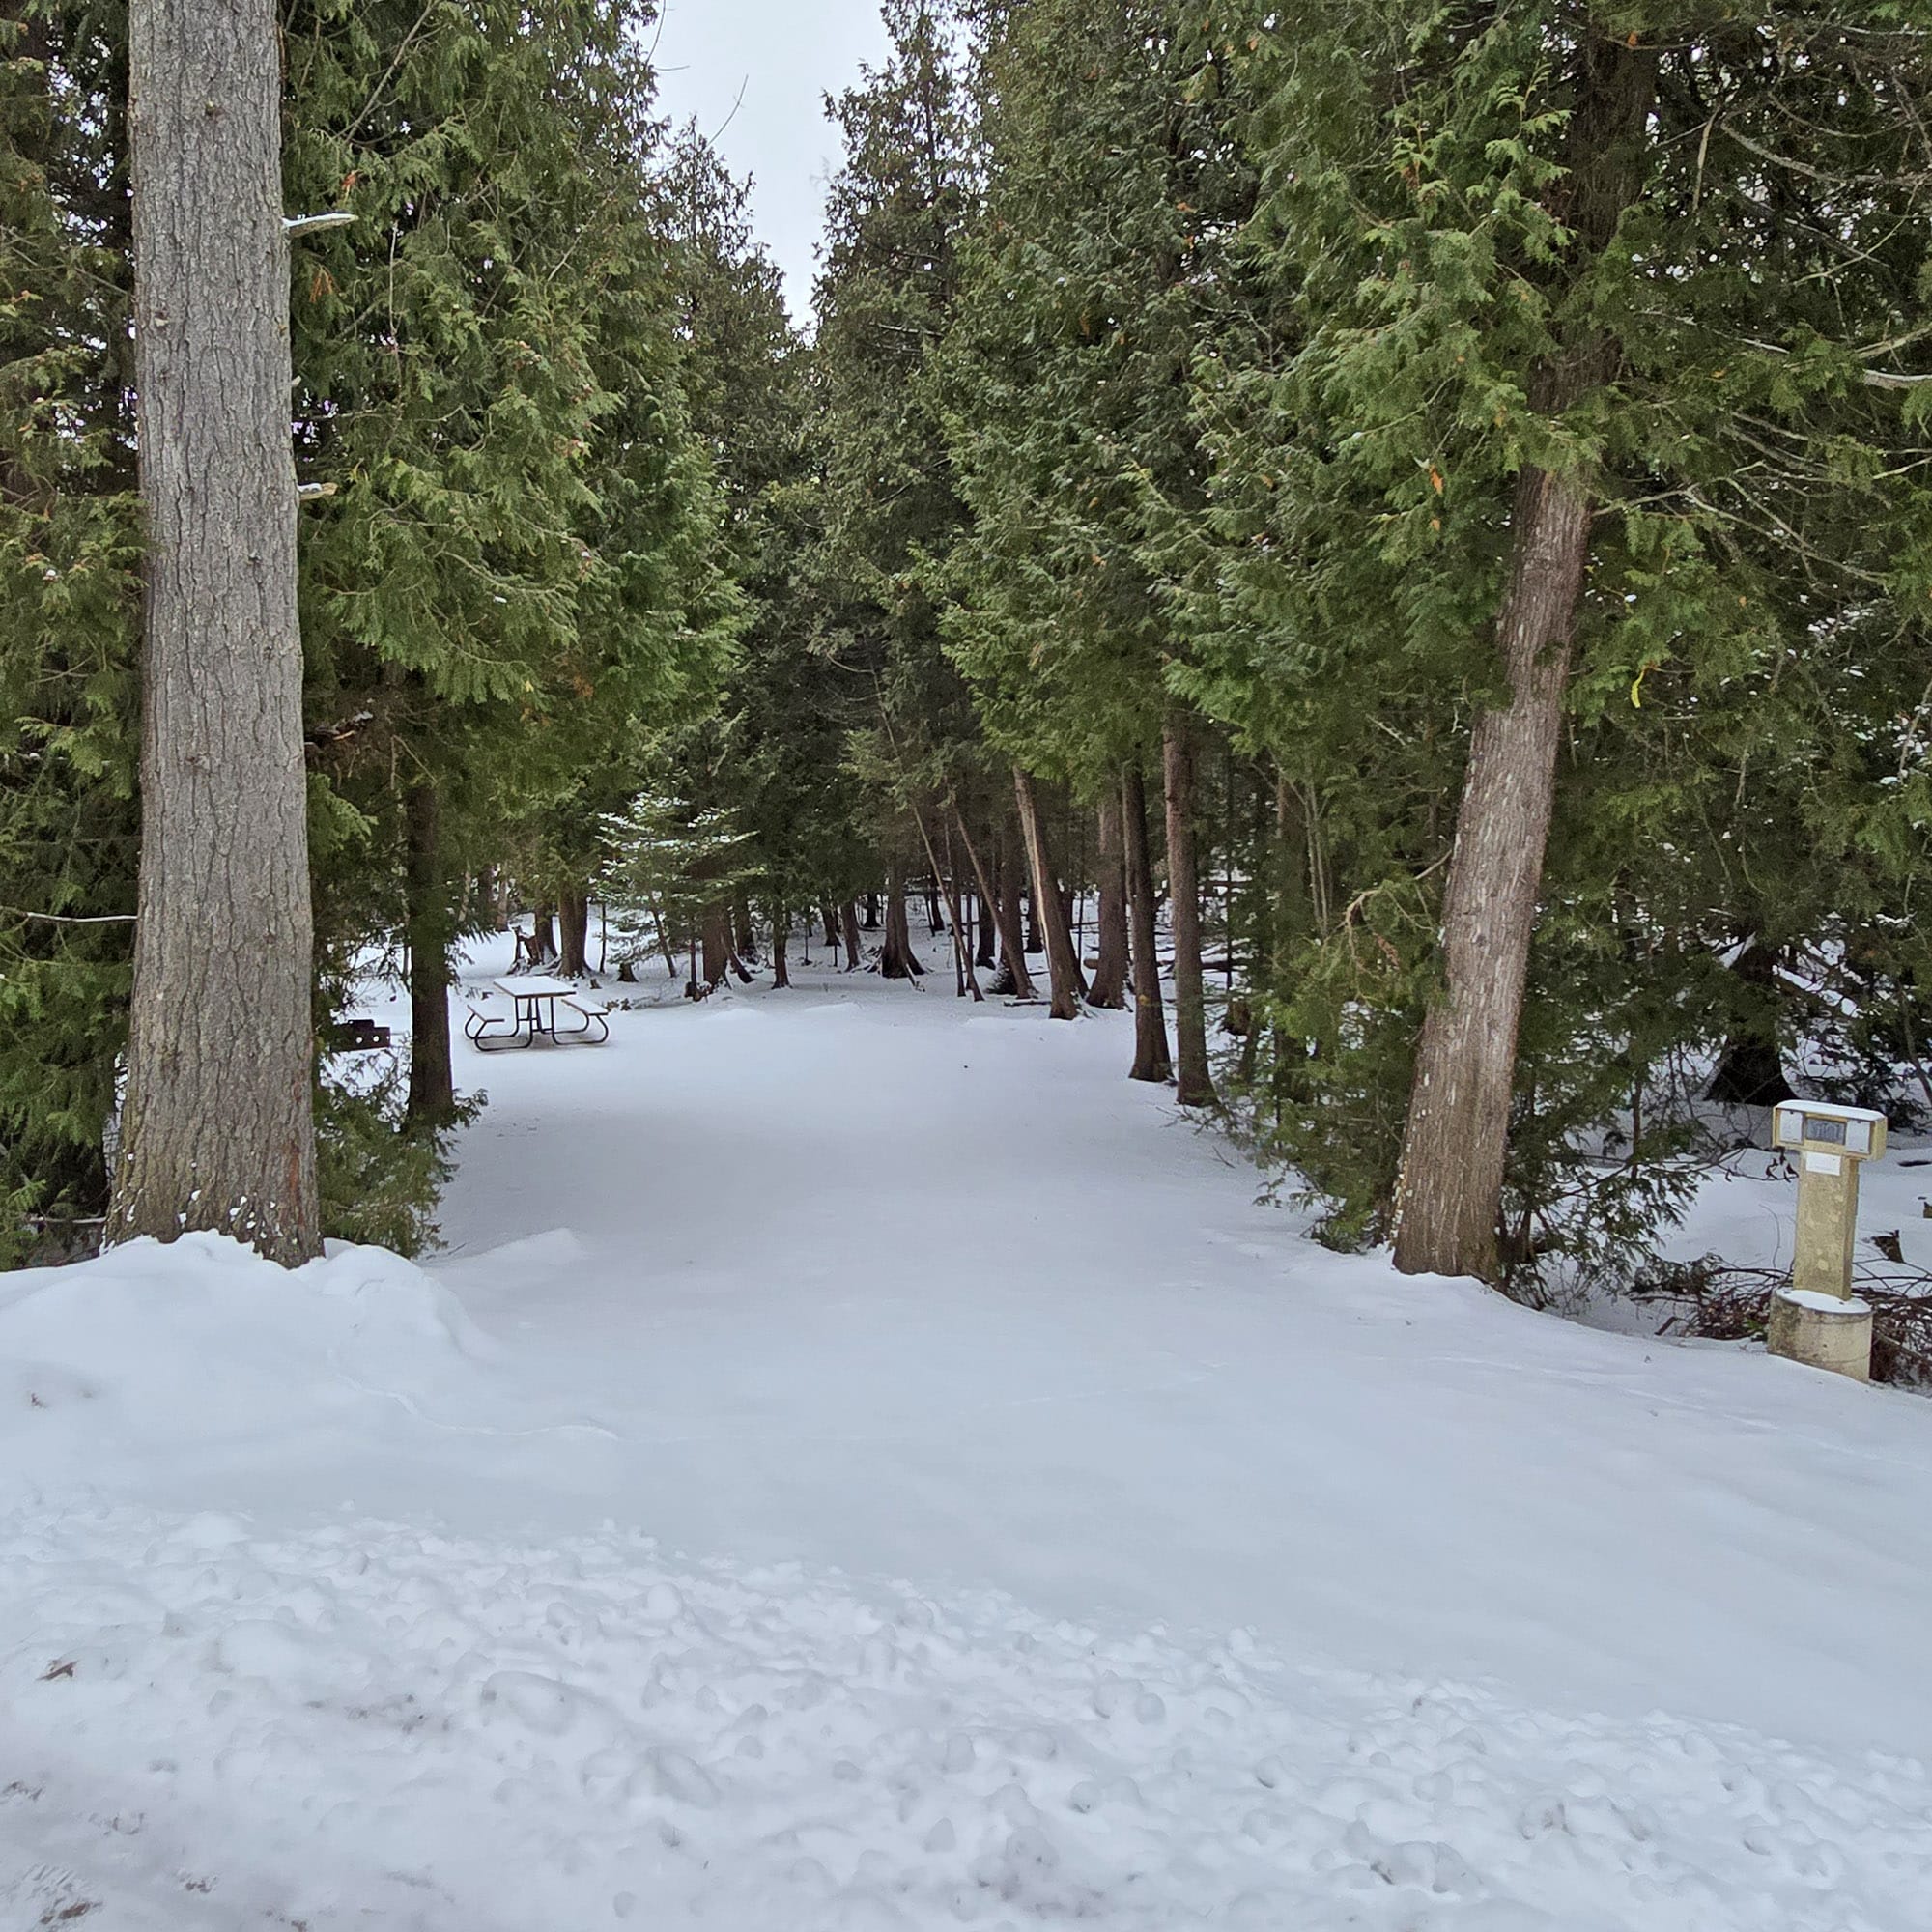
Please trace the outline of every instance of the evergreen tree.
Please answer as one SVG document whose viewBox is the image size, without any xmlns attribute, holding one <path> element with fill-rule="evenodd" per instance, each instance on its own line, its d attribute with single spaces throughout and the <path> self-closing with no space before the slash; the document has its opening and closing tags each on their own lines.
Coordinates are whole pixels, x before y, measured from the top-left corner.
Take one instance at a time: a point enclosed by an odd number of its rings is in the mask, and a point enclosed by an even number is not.
<svg viewBox="0 0 1932 1932">
<path fill-rule="evenodd" d="M 958 561 L 951 650 L 969 675 L 990 735 L 1026 769 L 1062 779 L 1089 799 L 1117 796 L 1123 768 L 1158 771 L 1164 787 L 1175 922 L 1180 1095 L 1190 1105 L 1212 1100 L 1194 887 L 1196 728 L 1174 677 L 1184 649 L 1169 614 L 1178 578 L 1191 568 L 1183 531 L 1205 507 L 1207 462 L 1190 400 L 1190 373 L 1230 317 L 1234 266 L 1227 246 L 1250 200 L 1221 54 L 1163 0 L 1037 0 L 1012 13 L 987 57 L 987 208 L 950 362 L 948 420 L 975 525 Z"/>
<path fill-rule="evenodd" d="M 1763 846 L 1746 772 L 1767 779 L 1791 664 L 1844 654 L 1906 611 L 1872 593 L 1916 577 L 1920 545 L 1899 366 L 1926 241 L 1904 141 L 1923 78 L 1918 37 L 1809 19 L 1625 8 L 1592 21 L 1535 7 L 1480 18 L 1340 6 L 1308 10 L 1279 38 L 1247 31 L 1268 104 L 1252 132 L 1271 190 L 1252 238 L 1270 289 L 1249 355 L 1205 371 L 1202 411 L 1216 441 L 1220 581 L 1194 615 L 1205 640 L 1203 700 L 1265 736 L 1298 785 L 1324 923 L 1289 996 L 1307 1052 L 1283 1063 L 1312 1101 L 1305 1135 L 1364 1159 L 1339 1185 L 1354 1227 L 1383 1226 L 1416 1017 L 1434 1012 L 1409 1120 L 1407 1263 L 1491 1272 L 1521 1257 L 1559 1182 L 1657 1065 L 1711 1025 L 1718 940 L 1758 922 L 1734 862 L 1743 840 Z M 1456 791 L 1488 785 L 1499 741 L 1526 724 L 1542 750 L 1502 758 L 1534 796 L 1549 767 L 1554 859 L 1588 856 L 1595 874 L 1556 872 L 1529 820 L 1502 847 L 1531 872 L 1489 873 L 1472 832 L 1452 851 Z M 1499 1006 L 1463 1065 L 1486 1069 L 1477 1112 L 1443 1111 L 1442 1029 L 1515 997 L 1497 920 L 1461 915 L 1508 896 L 1518 940 L 1537 918 L 1521 1037 Z M 1538 649 L 1515 623 L 1534 516 L 1558 503 L 1576 605 L 1546 601 Z M 1851 767 L 1898 738 L 1861 704 L 1831 719 L 1815 684 L 1801 705 Z M 1667 1202 L 1617 1183 L 1592 1189 L 1602 1226 L 1636 1227 Z M 1449 983 L 1433 1002 L 1436 880 L 1456 875 Z M 1832 98 L 1834 150 L 1821 161 L 1794 152 L 1794 129 Z M 1721 900 L 1682 921 L 1689 854 Z M 1690 1003 L 1668 983 L 1681 972 L 1707 988 Z M 1591 117 L 1629 108 L 1620 136 Z M 1621 821 L 1578 823 L 1585 804 Z"/>
<path fill-rule="evenodd" d="M 831 105 L 846 153 L 831 189 L 817 307 L 815 376 L 823 411 L 822 537 L 805 563 L 820 611 L 818 644 L 838 665 L 856 766 L 870 779 L 887 889 L 887 942 L 880 968 L 893 976 L 914 971 L 901 909 L 906 874 L 931 863 L 932 828 L 975 790 L 979 728 L 963 683 L 943 651 L 938 574 L 966 523 L 939 413 L 934 370 L 959 294 L 959 250 L 976 196 L 975 128 L 962 74 L 970 21 L 940 0 L 886 0 L 892 57 Z"/>
<path fill-rule="evenodd" d="M 469 876 L 485 864 L 514 858 L 533 888 L 561 905 L 580 955 L 600 817 L 635 789 L 653 728 L 703 707 L 727 616 L 708 465 L 685 427 L 647 75 L 630 13 L 565 9 L 532 25 L 515 7 L 418 12 L 326 5 L 298 40 L 292 179 L 307 196 L 346 198 L 356 223 L 320 239 L 297 297 L 303 475 L 335 494 L 312 511 L 306 555 L 318 762 L 340 805 L 343 891 L 327 895 L 336 953 L 404 929 L 414 1010 L 411 1120 L 434 1130 L 454 1114 L 445 990 Z"/>
<path fill-rule="evenodd" d="M 140 609 L 127 318 L 129 286 L 124 131 L 126 63 L 109 23 L 75 9 L 17 4 L 0 9 L 0 1264 L 19 1250 L 23 1213 L 43 1215 L 57 1245 L 67 1247 L 105 1207 L 104 1126 L 113 1111 L 116 1056 L 125 1037 L 134 892 L 135 651 Z"/>
</svg>

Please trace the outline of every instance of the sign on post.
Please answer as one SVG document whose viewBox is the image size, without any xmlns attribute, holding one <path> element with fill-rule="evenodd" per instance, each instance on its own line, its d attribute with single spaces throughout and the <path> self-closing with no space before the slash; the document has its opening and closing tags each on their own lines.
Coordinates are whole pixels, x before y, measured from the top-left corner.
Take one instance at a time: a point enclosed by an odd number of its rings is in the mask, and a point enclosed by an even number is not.
<svg viewBox="0 0 1932 1932">
<path fill-rule="evenodd" d="M 1887 1120 L 1876 1110 L 1791 1099 L 1775 1107 L 1773 1143 L 1797 1157 L 1799 1186 L 1792 1282 L 1774 1295 L 1766 1341 L 1773 1352 L 1866 1381 L 1870 1374 L 1871 1314 L 1868 1305 L 1852 1296 L 1852 1277 L 1861 1166 L 1885 1151 Z"/>
</svg>

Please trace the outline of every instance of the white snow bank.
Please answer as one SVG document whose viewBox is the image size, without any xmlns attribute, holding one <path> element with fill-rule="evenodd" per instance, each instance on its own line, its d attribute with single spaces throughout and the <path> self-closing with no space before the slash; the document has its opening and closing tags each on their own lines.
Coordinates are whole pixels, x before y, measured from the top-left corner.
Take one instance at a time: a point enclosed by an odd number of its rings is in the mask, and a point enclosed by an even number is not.
<svg viewBox="0 0 1932 1932">
<path fill-rule="evenodd" d="M 450 1932 L 703 1924 L 729 1932 L 901 1932 L 940 1927 L 1362 1928 L 1367 1932 L 1710 1932 L 1719 1927 L 1909 1932 L 1920 1925 L 1932 1847 L 1932 1789 L 1918 1765 L 1876 1758 L 1855 1771 L 1719 1726 L 1555 1719 L 1472 1687 L 1299 1669 L 1241 1631 L 1207 1645 L 1107 1639 L 980 1592 L 945 1604 L 793 1568 L 668 1567 L 648 1541 L 614 1531 L 547 1548 L 464 1542 L 400 1526 L 346 1525 L 289 1540 L 223 1516 L 172 1519 L 126 1512 L 30 1514 L 1 1544 L 0 1924 L 223 1928 L 384 1926 Z"/>
<path fill-rule="evenodd" d="M 0 1274 L 0 1496 L 23 1484 L 116 1488 L 164 1469 L 172 1478 L 262 1456 L 291 1459 L 360 1435 L 373 1442 L 423 1432 L 441 1407 L 466 1414 L 515 1400 L 497 1367 L 502 1351 L 473 1324 L 450 1290 L 387 1251 L 347 1246 L 297 1271 L 281 1270 L 221 1236 L 203 1234 L 167 1246 L 144 1239 L 74 1267 Z"/>
</svg>

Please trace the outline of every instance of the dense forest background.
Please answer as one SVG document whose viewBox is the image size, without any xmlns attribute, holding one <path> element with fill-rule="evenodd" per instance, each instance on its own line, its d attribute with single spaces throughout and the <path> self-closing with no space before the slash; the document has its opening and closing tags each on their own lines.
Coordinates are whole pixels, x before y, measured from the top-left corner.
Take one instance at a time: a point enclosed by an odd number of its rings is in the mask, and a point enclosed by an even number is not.
<svg viewBox="0 0 1932 1932">
<path fill-rule="evenodd" d="M 295 242 L 292 318 L 318 1032 L 328 1039 L 375 958 L 408 981 L 415 1025 L 406 1067 L 317 1090 L 327 1229 L 409 1249 L 428 1236 L 458 1099 L 447 1019 L 454 950 L 516 911 L 566 974 L 585 973 L 593 902 L 617 918 L 616 972 L 674 971 L 696 995 L 756 961 L 781 985 L 801 927 L 888 976 L 1137 1011 L 1132 1077 L 1162 1081 L 1323 1207 L 1325 1237 L 1533 1292 L 1561 1268 L 1627 1272 L 1747 1108 L 1806 1089 L 1911 1118 L 1931 1106 L 1932 964 L 1919 918 L 1932 823 L 1932 33 L 1915 5 L 1256 3 L 1248 0 L 886 0 L 894 57 L 830 105 L 843 139 L 809 329 L 795 327 L 731 175 L 702 139 L 653 115 L 648 6 L 292 0 L 282 14 L 287 205 L 355 217 Z M 0 1255 L 60 1251 L 104 1213 L 135 898 L 142 548 L 131 424 L 125 16 L 113 0 L 0 0 Z"/>
</svg>

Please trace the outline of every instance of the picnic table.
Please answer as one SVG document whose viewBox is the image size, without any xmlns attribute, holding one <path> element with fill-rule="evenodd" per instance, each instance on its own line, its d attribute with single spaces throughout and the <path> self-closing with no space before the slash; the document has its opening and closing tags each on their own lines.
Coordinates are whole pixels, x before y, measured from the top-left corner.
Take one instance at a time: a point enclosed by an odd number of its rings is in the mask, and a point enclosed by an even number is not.
<svg viewBox="0 0 1932 1932">
<path fill-rule="evenodd" d="M 518 1043 L 528 1048 L 540 1037 L 558 1043 L 574 1041 L 596 1044 L 609 1039 L 609 1027 L 603 1009 L 580 1002 L 574 982 L 546 975 L 520 975 L 497 978 L 492 983 L 512 1000 L 512 1014 L 508 1022 L 500 1015 L 485 1014 L 471 1005 L 464 1032 L 482 1051 Z M 556 1009 L 559 1002 L 578 1016 L 578 1023 L 559 1026 Z"/>
</svg>

